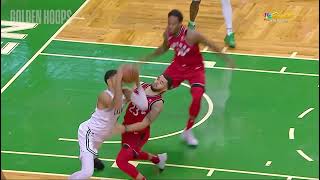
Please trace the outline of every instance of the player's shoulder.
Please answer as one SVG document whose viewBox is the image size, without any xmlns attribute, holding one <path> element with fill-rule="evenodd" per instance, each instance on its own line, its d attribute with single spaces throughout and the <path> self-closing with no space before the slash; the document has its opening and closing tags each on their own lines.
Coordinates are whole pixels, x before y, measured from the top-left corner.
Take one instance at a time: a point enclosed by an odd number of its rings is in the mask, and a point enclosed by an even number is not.
<svg viewBox="0 0 320 180">
<path fill-rule="evenodd" d="M 164 105 L 164 101 L 160 95 L 159 97 L 154 100 L 150 105 L 150 110 L 154 108 L 161 109 L 162 109 L 163 105 Z"/>
<path fill-rule="evenodd" d="M 186 38 L 190 40 L 191 42 L 197 44 L 195 43 L 199 43 L 203 38 L 202 34 L 199 32 L 191 30 L 190 29 L 187 33 L 187 34 Z"/>
<path fill-rule="evenodd" d="M 201 34 L 201 33 L 197 31 L 193 30 L 188 30 L 187 33 L 187 37 L 192 38 L 196 38 L 202 35 Z"/>
<path fill-rule="evenodd" d="M 163 105 L 164 101 L 163 98 L 161 94 L 157 95 L 152 97 L 152 102 L 151 100 L 152 104 L 157 103 L 157 104 L 162 103 Z"/>
<path fill-rule="evenodd" d="M 112 96 L 108 93 L 106 91 L 102 91 L 98 96 L 98 102 L 99 104 L 103 104 L 104 107 L 109 107 L 112 101 Z"/>
</svg>

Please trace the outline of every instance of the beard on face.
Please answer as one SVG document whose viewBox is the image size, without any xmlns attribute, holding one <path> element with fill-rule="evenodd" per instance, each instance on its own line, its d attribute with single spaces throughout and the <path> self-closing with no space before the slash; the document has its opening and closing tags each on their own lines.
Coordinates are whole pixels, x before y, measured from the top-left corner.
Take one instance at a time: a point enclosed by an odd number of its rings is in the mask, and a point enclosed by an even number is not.
<svg viewBox="0 0 320 180">
<path fill-rule="evenodd" d="M 155 92 L 160 92 L 161 90 L 162 89 L 158 89 L 154 87 L 154 84 L 151 84 L 151 90 Z"/>
</svg>

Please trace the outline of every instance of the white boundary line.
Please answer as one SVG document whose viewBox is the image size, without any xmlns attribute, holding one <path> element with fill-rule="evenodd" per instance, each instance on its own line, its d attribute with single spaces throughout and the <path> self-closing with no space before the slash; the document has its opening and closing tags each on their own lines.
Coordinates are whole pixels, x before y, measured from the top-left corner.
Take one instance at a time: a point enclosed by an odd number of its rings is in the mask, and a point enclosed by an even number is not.
<svg viewBox="0 0 320 180">
<path fill-rule="evenodd" d="M 304 112 L 298 116 L 298 118 L 302 119 L 300 118 L 302 118 L 307 114 L 313 110 L 315 108 L 310 108 L 306 110 Z"/>
<path fill-rule="evenodd" d="M 195 124 L 194 125 L 192 128 L 194 128 L 200 125 L 208 119 L 211 115 L 213 111 L 213 103 L 211 98 L 205 93 L 204 92 L 203 96 L 207 102 L 208 104 L 208 110 L 204 117 L 199 121 Z M 183 132 L 183 130 L 181 130 L 175 132 L 160 136 L 152 137 L 148 139 L 151 140 L 155 140 L 164 138 L 173 136 L 179 134 Z M 77 139 L 63 138 L 58 138 L 59 141 L 65 141 L 78 142 L 78 140 Z M 102 143 L 107 144 L 114 144 L 121 143 L 121 141 L 105 141 Z M 154 76 L 140 75 L 140 77 L 145 78 L 155 79 L 158 78 Z M 190 85 L 186 84 L 187 83 L 182 83 L 182 85 L 188 88 L 190 88 Z"/>
<path fill-rule="evenodd" d="M 71 175 L 64 174 L 50 173 L 37 172 L 29 171 L 25 171 L 9 170 L 3 170 L 4 173 L 15 173 L 26 174 L 39 175 L 54 176 L 58 176 L 67 177 Z M 114 180 L 123 180 L 125 179 L 113 178 L 97 177 L 90 177 L 93 179 L 99 179 Z"/>
<path fill-rule="evenodd" d="M 130 62 L 137 63 L 152 64 L 164 65 L 168 65 L 171 63 L 153 62 L 143 62 L 135 60 L 121 59 L 112 58 L 98 57 L 87 56 L 71 55 L 62 54 L 46 53 L 40 53 L 40 55 L 49 56 L 64 57 L 75 58 L 84 59 L 89 60 L 87 59 L 102 60 L 112 61 L 125 62 Z M 214 67 L 207 67 L 205 68 L 217 69 L 230 70 L 237 71 L 254 72 L 265 73 L 282 74 L 291 75 L 306 76 L 310 76 L 319 77 L 319 74 L 310 74 L 304 73 L 286 72 L 273 71 L 265 70 L 247 69 L 222 67 L 212 66 Z"/>
<path fill-rule="evenodd" d="M 236 170 L 229 169 L 215 168 L 207 167 L 193 166 L 174 164 L 166 164 L 167 168 L 168 167 L 187 168 L 190 169 L 209 170 L 207 171 L 213 170 L 217 171 L 234 173 L 247 174 L 260 175 L 264 176 L 283 177 L 287 178 L 290 177 L 300 179 L 315 180 L 319 180 L 318 178 L 306 177 L 300 176 L 296 176 L 281 174 L 266 173 L 250 171 Z M 79 157 L 77 156 L 61 155 L 53 154 L 35 153 L 27 152 L 7 151 L 1 150 L 1 153 L 8 154 L 16 154 L 23 155 L 40 156 L 49 157 L 68 158 L 76 159 Z M 143 162 L 137 161 L 140 163 L 138 164 L 154 165 L 153 163 L 147 162 Z M 106 159 L 100 158 L 101 160 L 106 161 L 114 162 L 116 160 L 114 159 Z"/>
<path fill-rule="evenodd" d="M 302 157 L 308 161 L 313 161 L 313 159 L 312 159 L 308 156 L 301 150 L 297 150 L 297 151 Z"/>
<path fill-rule="evenodd" d="M 22 67 L 1 89 L 1 94 L 19 77 L 23 72 L 38 56 L 51 42 L 64 28 L 64 27 L 70 23 L 73 18 L 74 17 L 79 13 L 82 8 L 86 6 L 86 5 L 89 1 L 90 0 L 86 0 L 72 16 L 63 24 L 47 42 L 30 58 Z"/>
<path fill-rule="evenodd" d="M 294 139 L 294 134 L 295 128 L 290 128 L 289 131 L 289 139 Z"/>
<path fill-rule="evenodd" d="M 149 46 L 131 45 L 122 44 L 112 43 L 101 42 L 85 41 L 79 40 L 61 39 L 57 38 L 53 40 L 55 41 L 59 41 L 72 42 L 82 43 L 93 44 L 112 45 L 118 46 L 135 47 L 147 48 L 151 48 L 153 49 L 158 47 Z M 280 56 L 264 55 L 254 54 L 240 53 L 236 53 L 228 52 L 225 54 L 240 55 L 249 56 L 266 57 L 280 58 L 289 59 L 309 60 L 318 60 L 319 62 L 319 59 L 311 58 L 302 58 L 296 57 L 284 56 Z M 203 51 L 201 52 L 215 53 L 217 52 L 207 51 Z"/>
</svg>

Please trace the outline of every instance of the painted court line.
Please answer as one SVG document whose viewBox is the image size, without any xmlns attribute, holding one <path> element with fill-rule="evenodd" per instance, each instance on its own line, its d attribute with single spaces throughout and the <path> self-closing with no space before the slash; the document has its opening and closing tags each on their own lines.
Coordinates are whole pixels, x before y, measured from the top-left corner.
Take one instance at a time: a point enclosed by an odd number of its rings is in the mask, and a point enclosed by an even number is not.
<svg viewBox="0 0 320 180">
<path fill-rule="evenodd" d="M 294 134 L 295 128 L 290 128 L 289 131 L 289 139 L 294 139 Z"/>
<path fill-rule="evenodd" d="M 297 54 L 299 52 L 294 52 L 289 56 L 292 58 L 294 58 Z"/>
<path fill-rule="evenodd" d="M 213 68 L 215 66 L 216 62 L 214 61 L 204 61 L 204 64 L 206 68 Z"/>
<path fill-rule="evenodd" d="M 89 56 L 70 55 L 64 54 L 46 53 L 39 53 L 42 55 L 46 56 L 65 57 L 74 58 L 85 59 L 104 60 L 112 61 L 125 62 L 141 63 L 148 64 L 168 65 L 171 63 L 153 62 L 143 62 L 135 60 L 118 59 L 114 58 L 95 57 Z M 286 72 L 280 73 L 282 72 L 276 71 L 262 70 L 237 68 L 219 67 L 213 66 L 215 67 L 205 67 L 208 68 L 214 69 L 231 70 L 237 71 L 252 72 L 266 73 L 279 74 L 293 75 L 302 76 L 310 76 L 319 77 L 319 74 L 310 74 L 302 73 Z"/>
<path fill-rule="evenodd" d="M 118 46 L 133 47 L 137 47 L 153 49 L 158 48 L 156 47 L 150 46 L 132 45 L 121 44 L 113 43 L 98 42 L 88 41 L 75 40 L 67 39 L 61 39 L 57 38 L 53 40 L 55 41 L 59 41 L 72 42 L 82 43 L 93 44 L 112 45 Z M 296 57 L 292 58 L 288 56 L 282 56 L 264 55 L 256 54 L 238 53 L 233 53 L 229 52 L 225 54 L 229 54 L 236 55 L 249 56 L 266 57 L 278 58 L 289 59 L 309 60 L 318 60 L 320 59 L 310 58 L 302 58 Z M 205 52 L 212 53 L 217 53 L 215 52 L 209 51 L 205 51 Z"/>
<path fill-rule="evenodd" d="M 228 48 L 226 45 L 221 51 L 221 53 L 226 53 L 226 52 Z"/>
<path fill-rule="evenodd" d="M 281 68 L 280 73 L 284 73 L 287 67 L 282 67 L 282 70 Z"/>
<path fill-rule="evenodd" d="M 19 43 L 13 42 L 8 42 L 5 46 L 1 47 L 1 54 L 8 55 L 19 45 Z"/>
<path fill-rule="evenodd" d="M 290 177 L 300 179 L 315 180 L 319 180 L 318 178 L 306 177 L 300 176 L 296 176 L 281 174 L 266 173 L 250 171 L 237 170 L 227 169 L 217 168 L 207 167 L 193 166 L 174 164 L 166 164 L 167 168 L 168 167 L 187 168 L 190 169 L 209 170 L 207 171 L 213 170 L 217 171 L 234 173 L 247 174 L 260 175 L 264 176 L 281 177 L 287 178 Z M 2 150 L 1 153 L 8 154 L 15 154 L 24 155 L 39 156 L 50 157 L 69 158 L 76 159 L 79 157 L 75 156 L 63 155 L 52 154 L 38 153 L 24 152 L 10 151 L 6 151 Z M 153 163 L 147 162 L 142 162 L 138 161 L 140 165 L 141 164 L 154 165 Z M 114 159 L 105 159 L 101 158 L 101 160 L 106 161 L 114 162 L 116 160 Z"/>
<path fill-rule="evenodd" d="M 267 161 L 265 165 L 266 166 L 270 166 L 272 163 L 272 161 Z"/>
<path fill-rule="evenodd" d="M 90 0 L 86 0 L 72 16 L 63 24 L 47 42 L 30 58 L 22 67 L 1 89 L 1 94 L 19 77 L 23 72 L 38 56 L 51 42 L 64 28 L 64 27 L 70 23 L 73 18 L 74 17 L 80 12 L 82 8 L 86 6 L 86 5 L 89 1 Z"/>
<path fill-rule="evenodd" d="M 205 52 L 208 50 L 208 46 L 205 46 L 202 51 Z"/>
<path fill-rule="evenodd" d="M 80 17 L 74 17 L 74 19 L 78 19 L 83 20 L 86 18 Z"/>
<path fill-rule="evenodd" d="M 310 162 L 314 160 L 312 159 L 308 156 L 301 150 L 297 150 L 297 151 L 302 157 L 308 161 L 310 161 Z"/>
<path fill-rule="evenodd" d="M 207 172 L 207 176 L 212 176 L 212 175 L 214 171 L 214 169 L 210 169 L 208 173 Z"/>
<path fill-rule="evenodd" d="M 40 172 L 24 171 L 8 170 L 3 170 L 3 172 L 8 173 L 14 173 L 25 174 L 38 175 L 53 176 L 59 176 L 66 177 L 71 176 L 66 174 L 49 173 Z M 90 177 L 93 179 L 99 179 L 114 180 L 123 180 L 125 179 L 113 178 L 97 177 Z"/>
<path fill-rule="evenodd" d="M 307 114 L 313 110 L 315 108 L 310 108 L 306 110 L 304 112 L 298 116 L 298 118 L 302 119 L 300 118 L 302 118 Z"/>
<path fill-rule="evenodd" d="M 136 167 L 138 166 L 139 162 L 137 161 L 129 161 L 130 164 Z M 115 168 L 119 168 L 118 167 L 116 163 L 117 162 L 114 162 L 111 167 Z"/>
<path fill-rule="evenodd" d="M 292 179 L 291 175 L 290 177 L 287 177 L 287 180 L 292 180 Z"/>
<path fill-rule="evenodd" d="M 67 138 L 58 138 L 59 141 L 76 142 L 78 142 L 78 140 L 77 139 Z M 103 144 L 119 144 L 122 142 L 120 141 L 104 141 Z"/>
</svg>

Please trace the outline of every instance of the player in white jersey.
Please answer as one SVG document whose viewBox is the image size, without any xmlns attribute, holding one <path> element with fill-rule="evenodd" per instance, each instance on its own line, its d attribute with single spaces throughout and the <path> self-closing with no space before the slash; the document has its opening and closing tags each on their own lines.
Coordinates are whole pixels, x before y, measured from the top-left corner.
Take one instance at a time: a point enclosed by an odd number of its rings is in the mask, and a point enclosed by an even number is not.
<svg viewBox="0 0 320 180">
<path fill-rule="evenodd" d="M 104 79 L 106 84 L 107 84 L 108 88 L 99 95 L 95 111 L 91 116 L 90 119 L 80 124 L 78 131 L 78 139 L 80 150 L 81 170 L 74 173 L 68 179 L 89 179 L 93 174 L 96 163 L 102 165 L 100 160 L 96 159 L 98 155 L 98 150 L 104 140 L 111 137 L 113 129 L 120 114 L 115 113 L 113 100 L 115 91 L 115 85 L 119 84 L 117 76 L 118 75 L 123 72 L 119 69 L 121 71 L 114 70 L 110 70 L 106 72 Z M 145 92 L 139 83 L 139 77 L 135 85 L 138 86 L 138 92 L 133 92 L 128 89 L 123 89 L 122 106 L 127 102 L 131 101 L 130 100 L 140 108 L 147 110 L 148 106 L 148 103 Z"/>
</svg>

